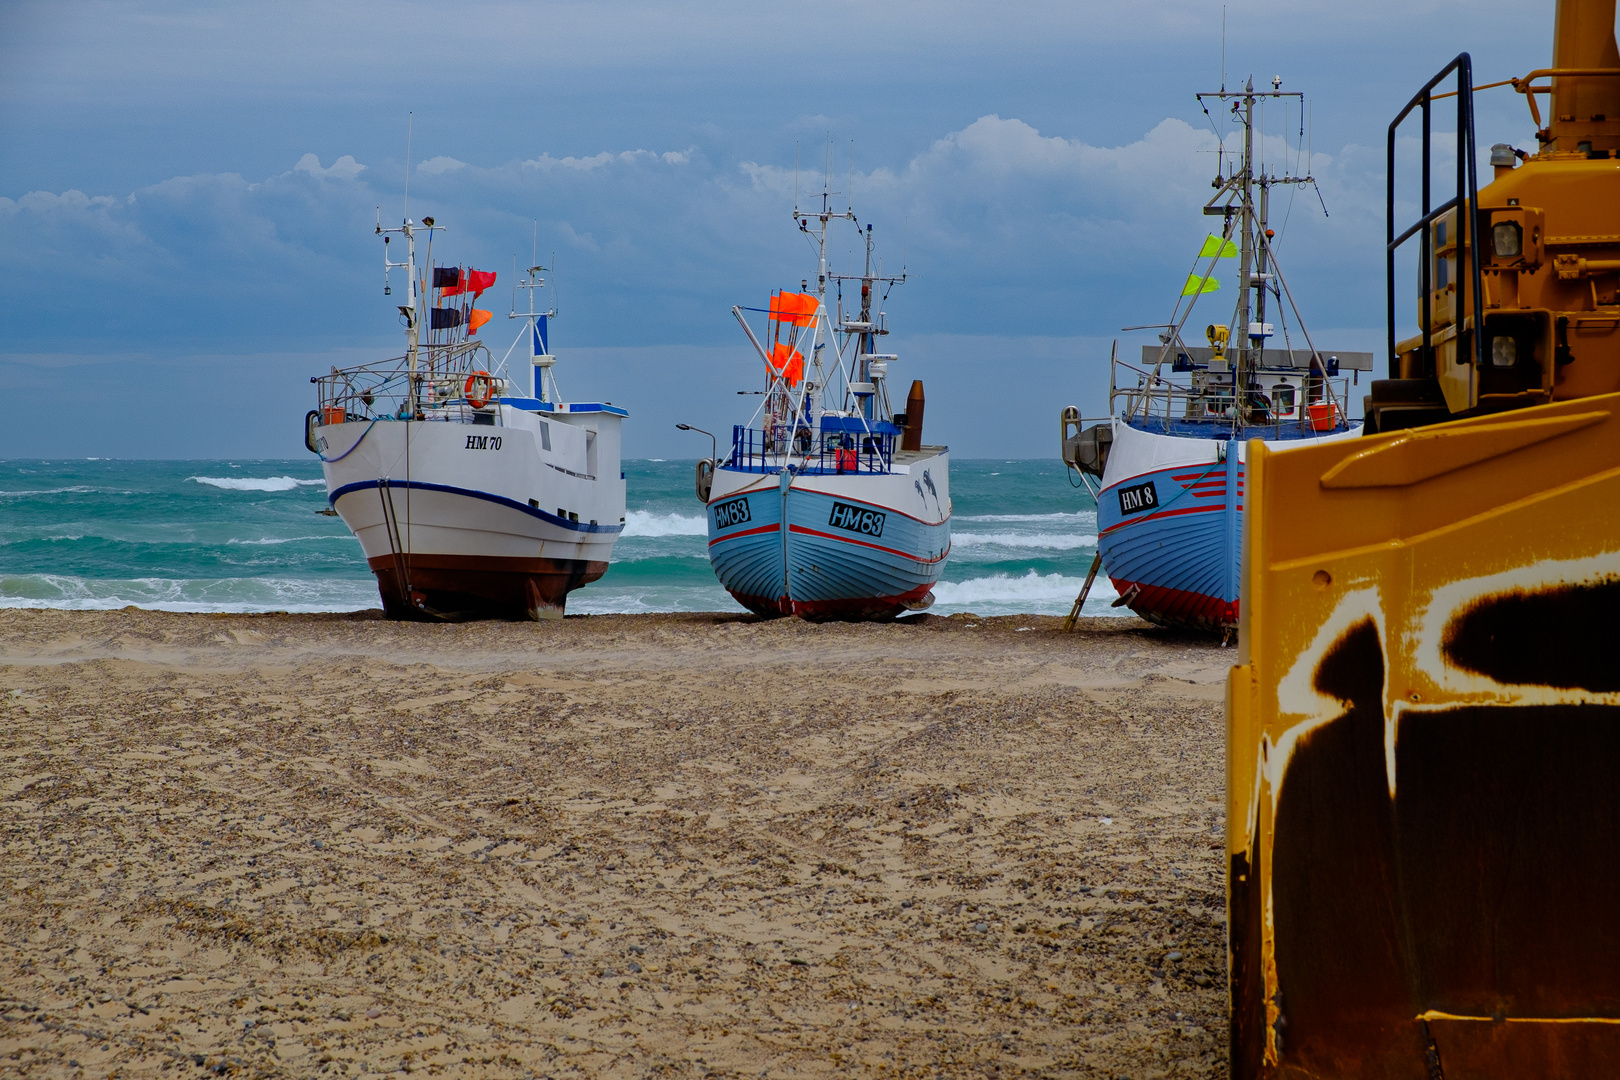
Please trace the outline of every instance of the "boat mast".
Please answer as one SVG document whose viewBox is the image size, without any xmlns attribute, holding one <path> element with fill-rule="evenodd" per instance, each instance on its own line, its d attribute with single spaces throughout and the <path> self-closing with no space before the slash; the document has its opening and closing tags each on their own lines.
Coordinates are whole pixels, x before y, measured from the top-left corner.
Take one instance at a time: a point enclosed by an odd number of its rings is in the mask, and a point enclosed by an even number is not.
<svg viewBox="0 0 1620 1080">
<path fill-rule="evenodd" d="M 877 381 L 886 381 L 886 364 L 898 358 L 893 354 L 876 353 L 876 338 L 888 333 L 881 310 L 874 310 L 879 298 L 874 294 L 877 284 L 893 285 L 906 281 L 906 271 L 896 276 L 881 276 L 874 267 L 875 240 L 873 226 L 870 222 L 862 232 L 865 245 L 865 260 L 863 269 L 858 275 L 828 274 L 831 281 L 860 281 L 861 292 L 858 318 L 844 319 L 835 329 L 849 335 L 846 345 L 853 344 L 855 350 L 851 360 L 850 391 L 862 417 L 869 422 L 881 419 L 890 412 L 885 389 L 882 393 L 884 402 L 880 411 Z"/>
<path fill-rule="evenodd" d="M 1280 91 L 1281 76 L 1272 79 L 1272 90 L 1255 92 L 1251 76 L 1241 91 L 1197 94 L 1197 99 L 1231 100 L 1230 111 L 1243 128 L 1242 159 L 1231 177 L 1216 176 L 1217 193 L 1204 208 L 1205 215 L 1238 216 L 1241 223 L 1239 295 L 1235 315 L 1236 329 L 1242 336 L 1233 370 L 1233 428 L 1245 428 L 1249 419 L 1247 384 L 1252 375 L 1263 367 L 1266 336 L 1266 297 L 1273 279 L 1283 282 L 1266 231 L 1269 215 L 1269 187 L 1279 184 L 1316 184 L 1308 168 L 1303 175 L 1257 175 L 1254 164 L 1254 103 L 1261 98 L 1298 98 L 1303 116 L 1303 94 Z M 1258 207 L 1254 189 L 1259 188 Z"/>
<path fill-rule="evenodd" d="M 537 275 L 549 269 L 535 262 L 526 270 L 528 281 L 516 283 L 516 288 L 528 290 L 528 310 L 524 312 L 512 312 L 508 317 L 525 319 L 526 333 L 530 340 L 531 364 L 531 394 L 541 402 L 548 402 L 546 383 L 549 375 L 553 397 L 560 400 L 560 392 L 555 381 L 554 370 L 555 359 L 549 350 L 549 341 L 545 342 L 546 353 L 534 353 L 534 346 L 538 337 L 537 320 L 541 318 L 554 318 L 558 315 L 554 305 L 543 311 L 535 311 L 534 290 L 547 287 L 547 280 Z"/>
<path fill-rule="evenodd" d="M 845 219 L 855 222 L 856 218 L 847 205 L 845 212 L 832 212 L 831 207 L 831 193 L 824 181 L 821 210 L 815 216 L 819 222 L 819 228 L 814 234 L 818 248 L 818 271 L 816 291 L 818 310 L 810 343 L 815 374 L 814 387 L 807 390 L 804 414 L 807 418 L 815 412 L 813 395 L 823 391 L 825 380 L 821 353 L 823 324 L 831 325 L 826 306 L 826 294 L 829 275 L 826 254 L 826 240 L 828 221 L 836 219 Z M 802 231 L 809 232 L 807 222 L 812 215 L 800 211 L 795 200 L 794 216 Z"/>
<path fill-rule="evenodd" d="M 415 259 L 415 223 L 407 217 L 403 219 L 401 227 L 385 230 L 380 226 L 380 216 L 374 233 L 383 236 L 385 247 L 385 295 L 390 294 L 389 272 L 396 268 L 405 270 L 408 278 L 408 303 L 397 305 L 405 324 L 408 387 L 406 391 L 405 410 L 407 417 L 415 418 L 418 406 L 418 382 L 417 375 L 420 328 L 421 299 L 419 295 Z M 392 261 L 387 253 L 392 234 L 400 234 L 406 239 L 407 259 L 401 262 Z M 431 238 L 433 226 L 432 218 L 423 220 Z"/>
<path fill-rule="evenodd" d="M 871 383 L 871 358 L 875 351 L 876 328 L 872 311 L 873 291 L 876 281 L 872 268 L 872 253 L 874 241 L 871 222 L 864 231 L 865 247 L 865 259 L 861 282 L 860 308 L 859 321 L 866 326 L 859 336 L 856 360 L 858 382 Z M 857 402 L 865 419 L 870 422 L 876 418 L 876 394 L 867 394 L 863 400 L 857 395 Z"/>
<path fill-rule="evenodd" d="M 410 313 L 407 317 L 407 354 L 409 378 L 409 393 L 408 402 L 410 415 L 414 417 L 417 410 L 417 377 L 421 306 L 418 288 L 415 258 L 415 234 L 413 224 L 407 217 L 403 225 L 403 231 L 407 239 L 408 261 Z"/>
<path fill-rule="evenodd" d="M 1241 430 L 1246 424 L 1247 416 L 1245 388 L 1249 372 L 1258 366 L 1253 333 L 1256 329 L 1251 316 L 1252 272 L 1255 260 L 1253 192 L 1253 117 L 1254 97 L 1252 75 L 1247 82 L 1243 94 L 1243 150 L 1239 176 L 1241 216 L 1240 281 L 1238 308 L 1239 325 L 1245 344 L 1238 350 L 1238 361 L 1233 372 L 1233 421 L 1235 430 Z M 1264 338 L 1259 338 L 1262 349 Z"/>
</svg>

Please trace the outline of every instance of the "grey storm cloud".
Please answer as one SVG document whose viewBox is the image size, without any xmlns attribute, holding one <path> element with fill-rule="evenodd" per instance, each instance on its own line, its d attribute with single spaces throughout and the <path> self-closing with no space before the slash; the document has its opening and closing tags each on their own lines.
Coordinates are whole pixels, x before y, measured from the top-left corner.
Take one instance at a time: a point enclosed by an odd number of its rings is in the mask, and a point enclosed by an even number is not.
<svg viewBox="0 0 1620 1080">
<path fill-rule="evenodd" d="M 1507 78 L 1550 63 L 1551 1 L 1369 0 L 1361 5 L 1173 0 L 1128 5 L 1062 0 L 777 4 L 748 1 L 387 2 L 222 5 L 184 0 L 21 0 L 0 6 L 0 103 L 8 119 L 0 172 L 0 265 L 30 287 L 0 295 L 0 369 L 15 387 L 48 386 L 67 368 L 81 375 L 78 405 L 88 423 L 126 427 L 132 452 L 158 452 L 130 403 L 184 369 L 218 372 L 195 389 L 200 407 L 255 399 L 218 453 L 283 446 L 284 414 L 301 416 L 308 372 L 398 347 L 397 311 L 383 294 L 375 224 L 400 218 L 410 157 L 410 214 L 443 222 L 433 258 L 505 272 L 485 304 L 501 314 L 508 275 L 535 252 L 557 264 L 558 348 L 574 350 L 594 392 L 720 424 L 698 405 L 732 394 L 747 357 L 728 312 L 813 273 L 813 255 L 788 214 L 826 181 L 875 231 L 884 268 L 909 274 L 888 300 L 895 345 L 930 380 L 931 415 L 1096 392 L 1118 327 L 1162 319 L 1210 221 L 1199 212 L 1231 125 L 1192 96 L 1252 76 L 1309 94 L 1309 111 L 1270 110 L 1262 123 L 1267 164 L 1314 174 L 1330 217 L 1307 188 L 1274 206 L 1286 268 L 1308 319 L 1373 348 L 1382 322 L 1383 128 L 1411 91 L 1460 49 L 1471 49 L 1480 81 Z M 1531 145 L 1532 126 L 1517 94 L 1501 89 L 1478 94 L 1480 142 Z M 57 431 L 22 422 L 0 437 L 0 453 L 42 450 Z M 1049 451 L 1020 425 L 987 453 Z M 830 248 L 841 267 L 859 254 L 851 229 Z"/>
</svg>

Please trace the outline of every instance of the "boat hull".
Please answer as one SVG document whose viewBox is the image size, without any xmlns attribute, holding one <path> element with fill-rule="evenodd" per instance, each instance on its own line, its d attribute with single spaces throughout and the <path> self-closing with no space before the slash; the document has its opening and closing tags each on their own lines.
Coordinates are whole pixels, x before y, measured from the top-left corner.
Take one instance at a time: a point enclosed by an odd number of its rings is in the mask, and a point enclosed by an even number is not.
<svg viewBox="0 0 1620 1080">
<path fill-rule="evenodd" d="M 575 464 L 560 454 L 568 440 L 554 419 L 545 441 L 559 449 L 550 453 L 519 415 L 500 427 L 428 422 L 350 423 L 323 427 L 329 502 L 354 533 L 377 580 L 385 612 L 392 618 L 421 619 L 511 618 L 538 619 L 562 617 L 568 593 L 603 576 L 623 525 L 624 485 L 618 476 L 616 416 L 611 444 L 593 447 L 600 455 L 592 464 L 611 478 L 597 479 L 549 460 Z"/>
<path fill-rule="evenodd" d="M 1239 623 L 1245 481 L 1249 441 L 1143 431 L 1117 420 L 1097 505 L 1098 547 L 1103 569 L 1124 604 L 1142 618 L 1161 625 L 1200 632 L 1234 632 Z M 1360 426 L 1333 435 L 1266 444 L 1273 452 L 1360 436 Z"/>
<path fill-rule="evenodd" d="M 1103 568 L 1123 602 L 1137 615 L 1161 625 L 1203 632 L 1223 632 L 1237 625 L 1239 614 L 1237 571 L 1241 558 L 1241 518 L 1245 452 L 1241 443 L 1146 434 L 1119 424 L 1098 499 L 1098 548 Z"/>
<path fill-rule="evenodd" d="M 813 621 L 882 621 L 928 606 L 950 551 L 950 506 L 947 456 L 942 450 L 880 474 L 792 475 L 717 469 L 707 513 L 711 561 L 720 582 L 739 603 L 763 617 L 791 615 Z"/>
<path fill-rule="evenodd" d="M 568 593 L 602 577 L 609 565 L 604 561 L 510 558 L 412 554 L 398 557 L 386 555 L 367 559 L 377 578 L 385 612 L 392 618 L 420 620 L 479 618 L 540 619 L 562 615 Z"/>
</svg>

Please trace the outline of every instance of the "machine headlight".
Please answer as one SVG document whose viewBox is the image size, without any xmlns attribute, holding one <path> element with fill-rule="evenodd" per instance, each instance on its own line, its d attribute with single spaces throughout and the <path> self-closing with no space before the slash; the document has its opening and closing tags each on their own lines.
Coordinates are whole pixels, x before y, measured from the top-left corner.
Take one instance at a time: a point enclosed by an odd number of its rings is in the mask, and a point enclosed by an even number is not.
<svg viewBox="0 0 1620 1080">
<path fill-rule="evenodd" d="M 1517 362 L 1517 343 L 1513 337 L 1506 335 L 1497 335 L 1492 339 L 1491 352 L 1491 360 L 1494 367 L 1513 367 Z"/>
<path fill-rule="evenodd" d="M 1518 258 L 1522 250 L 1522 229 L 1518 223 L 1509 221 L 1496 224 L 1492 230 L 1492 243 L 1495 256 L 1502 259 Z"/>
</svg>

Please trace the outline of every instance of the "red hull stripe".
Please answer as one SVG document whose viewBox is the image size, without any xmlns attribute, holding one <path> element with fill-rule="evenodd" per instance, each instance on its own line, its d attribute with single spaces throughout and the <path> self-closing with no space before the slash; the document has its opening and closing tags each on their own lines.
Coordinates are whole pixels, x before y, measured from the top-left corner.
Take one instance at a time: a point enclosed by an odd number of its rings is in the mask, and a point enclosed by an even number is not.
<svg viewBox="0 0 1620 1080">
<path fill-rule="evenodd" d="M 926 558 L 896 549 L 851 538 L 811 529 L 802 526 L 790 525 L 790 532 L 815 536 L 841 542 L 867 547 L 920 563 L 927 564 L 937 563 L 949 556 L 949 546 L 941 555 L 931 558 Z"/>
<path fill-rule="evenodd" d="M 1217 512 L 1224 509 L 1224 504 L 1219 504 L 1167 510 L 1152 514 L 1146 517 L 1129 519 L 1120 522 L 1102 531 L 1101 535 L 1109 535 L 1127 526 L 1139 524 L 1150 521 L 1187 514 Z"/>
<path fill-rule="evenodd" d="M 1189 472 L 1176 474 L 1172 474 L 1171 478 L 1178 482 L 1203 479 L 1213 473 L 1206 471 L 1199 472 Z M 1240 464 L 1239 473 L 1240 478 L 1244 475 L 1245 469 Z"/>
<path fill-rule="evenodd" d="M 747 536 L 780 531 L 780 524 L 770 524 L 718 537 L 708 542 L 711 547 L 718 543 Z"/>
</svg>

